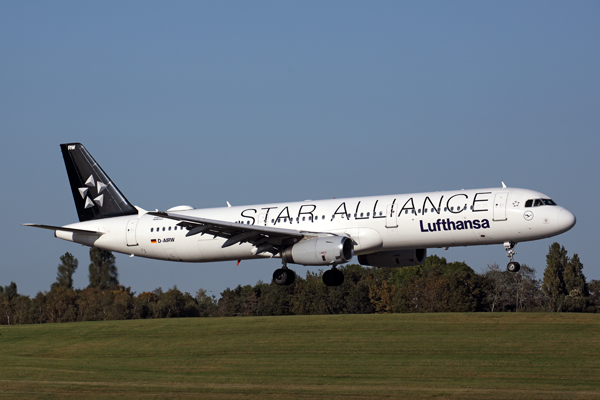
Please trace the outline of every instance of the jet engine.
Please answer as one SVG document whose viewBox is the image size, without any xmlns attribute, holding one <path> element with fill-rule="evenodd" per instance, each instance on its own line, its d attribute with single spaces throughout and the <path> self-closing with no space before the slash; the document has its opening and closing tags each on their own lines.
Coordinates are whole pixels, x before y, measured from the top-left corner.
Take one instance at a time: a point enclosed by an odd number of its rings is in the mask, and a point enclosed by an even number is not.
<svg viewBox="0 0 600 400">
<path fill-rule="evenodd" d="M 427 249 L 412 249 L 408 250 L 388 251 L 358 256 L 358 260 L 360 264 L 382 268 L 399 268 L 422 264 L 427 256 Z"/>
<path fill-rule="evenodd" d="M 285 249 L 282 253 L 282 259 L 286 262 L 304 265 L 311 265 L 315 266 L 322 265 L 334 265 L 346 263 L 352 259 L 354 252 L 354 246 L 353 242 L 350 238 L 343 236 L 329 236 L 310 239 L 299 242 Z"/>
</svg>

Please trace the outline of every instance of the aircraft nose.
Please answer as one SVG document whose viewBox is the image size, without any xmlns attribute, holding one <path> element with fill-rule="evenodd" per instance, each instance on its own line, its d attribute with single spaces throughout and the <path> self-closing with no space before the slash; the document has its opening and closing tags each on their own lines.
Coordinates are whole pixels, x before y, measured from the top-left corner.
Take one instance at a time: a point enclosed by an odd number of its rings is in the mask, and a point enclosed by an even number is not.
<svg viewBox="0 0 600 400">
<path fill-rule="evenodd" d="M 573 213 L 565 209 L 561 209 L 558 213 L 557 220 L 558 226 L 561 231 L 561 232 L 565 232 L 571 229 L 576 223 L 576 218 Z"/>
</svg>

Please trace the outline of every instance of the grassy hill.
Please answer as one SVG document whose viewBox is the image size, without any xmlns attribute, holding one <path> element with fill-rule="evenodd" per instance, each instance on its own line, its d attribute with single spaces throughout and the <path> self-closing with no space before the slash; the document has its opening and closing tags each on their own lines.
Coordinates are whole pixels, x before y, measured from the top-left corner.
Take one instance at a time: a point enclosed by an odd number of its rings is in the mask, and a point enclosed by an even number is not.
<svg viewBox="0 0 600 400">
<path fill-rule="evenodd" d="M 399 314 L 140 320 L 38 325 L 0 326 L 0 398 L 166 398 L 341 398 L 398 398 L 507 399 L 600 398 L 600 315 L 588 314 Z"/>
</svg>

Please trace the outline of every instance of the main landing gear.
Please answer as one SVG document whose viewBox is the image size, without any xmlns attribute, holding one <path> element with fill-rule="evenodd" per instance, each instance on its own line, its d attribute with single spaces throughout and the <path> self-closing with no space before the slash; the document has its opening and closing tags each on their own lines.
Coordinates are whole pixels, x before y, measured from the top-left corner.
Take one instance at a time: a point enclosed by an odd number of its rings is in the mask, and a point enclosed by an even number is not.
<svg viewBox="0 0 600 400">
<path fill-rule="evenodd" d="M 519 271 L 520 269 L 520 264 L 512 259 L 516 253 L 514 249 L 517 243 L 510 241 L 504 243 L 504 247 L 508 254 L 506 255 L 509 257 L 510 261 L 507 266 L 507 270 L 514 273 Z"/>
<path fill-rule="evenodd" d="M 343 284 L 344 280 L 344 274 L 340 271 L 334 266 L 331 270 L 325 271 L 322 278 L 325 285 L 328 286 L 339 286 Z"/>
<path fill-rule="evenodd" d="M 296 276 L 295 272 L 290 269 L 284 264 L 282 268 L 275 270 L 273 274 L 273 282 L 280 286 L 283 285 L 288 286 L 293 284 L 295 280 Z"/>
<path fill-rule="evenodd" d="M 273 282 L 278 285 L 283 286 L 288 286 L 293 284 L 295 280 L 296 276 L 295 272 L 290 269 L 284 264 L 282 267 L 274 271 L 273 276 Z M 331 270 L 326 271 L 323 275 L 323 281 L 326 286 L 339 286 L 343 284 L 344 280 L 344 274 L 340 271 L 334 266 Z"/>
</svg>

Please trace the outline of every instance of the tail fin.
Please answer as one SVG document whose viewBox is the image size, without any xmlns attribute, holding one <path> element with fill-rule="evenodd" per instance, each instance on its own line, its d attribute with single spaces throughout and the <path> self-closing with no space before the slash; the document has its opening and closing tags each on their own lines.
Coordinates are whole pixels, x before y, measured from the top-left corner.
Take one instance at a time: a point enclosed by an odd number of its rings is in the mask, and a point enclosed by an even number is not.
<svg viewBox="0 0 600 400">
<path fill-rule="evenodd" d="M 81 143 L 60 144 L 78 215 L 80 222 L 102 218 L 138 214 L 137 210 L 133 206 L 118 189 Z"/>
</svg>

